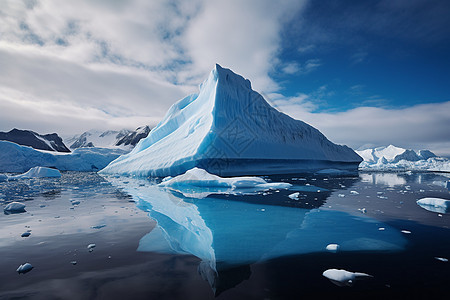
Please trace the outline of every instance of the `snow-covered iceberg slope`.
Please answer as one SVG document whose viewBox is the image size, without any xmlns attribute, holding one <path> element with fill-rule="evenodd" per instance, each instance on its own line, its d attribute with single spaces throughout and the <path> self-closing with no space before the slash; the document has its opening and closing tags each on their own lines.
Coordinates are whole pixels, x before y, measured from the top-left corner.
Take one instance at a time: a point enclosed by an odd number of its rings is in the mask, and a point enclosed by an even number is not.
<svg viewBox="0 0 450 300">
<path fill-rule="evenodd" d="M 318 170 L 326 168 L 345 169 L 356 169 L 362 160 L 351 148 L 334 144 L 316 129 L 301 121 L 293 119 L 270 106 L 260 94 L 252 90 L 250 81 L 217 64 L 207 79 L 200 86 L 199 94 L 188 96 L 174 104 L 169 110 L 163 120 L 152 130 L 147 138 L 141 140 L 129 154 L 121 156 L 100 172 L 142 176 L 161 176 L 178 175 L 194 167 L 199 167 L 211 173 L 219 175 L 270 174 Z"/>
<path fill-rule="evenodd" d="M 77 149 L 71 153 L 67 153 L 40 151 L 27 146 L 23 146 L 7 141 L 0 141 L 0 172 L 23 172 L 27 171 L 31 168 L 38 166 L 47 167 L 52 167 L 62 171 L 96 171 L 103 168 L 110 162 L 126 152 L 122 150 L 118 149 L 92 148 L 83 148 Z"/>
<path fill-rule="evenodd" d="M 443 171 L 450 172 L 450 160 L 446 158 L 438 157 L 435 154 L 428 150 L 418 150 L 406 149 L 390 145 L 386 147 L 380 147 L 358 151 L 355 151 L 365 160 L 360 164 L 359 168 L 363 170 L 378 170 L 382 171 L 397 170 L 437 171 Z"/>
</svg>

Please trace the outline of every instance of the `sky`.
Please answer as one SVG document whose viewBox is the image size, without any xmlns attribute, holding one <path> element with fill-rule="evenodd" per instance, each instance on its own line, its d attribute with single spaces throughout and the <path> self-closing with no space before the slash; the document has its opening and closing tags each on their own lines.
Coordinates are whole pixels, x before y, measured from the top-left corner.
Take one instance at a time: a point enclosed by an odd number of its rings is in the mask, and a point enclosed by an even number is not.
<svg viewBox="0 0 450 300">
<path fill-rule="evenodd" d="M 145 124 L 155 126 L 173 103 L 187 95 L 198 91 L 198 86 L 207 76 L 217 62 L 250 80 L 254 89 L 262 94 L 274 107 L 317 128 L 335 143 L 347 145 L 355 149 L 393 144 L 400 147 L 431 150 L 440 155 L 450 157 L 450 2 L 433 0 L 338 1 L 204 0 L 179 1 L 175 0 L 88 0 L 68 1 L 46 0 L 0 0 L 0 131 L 8 131 L 14 128 L 29 129 L 42 133 L 56 132 L 63 136 L 78 134 L 90 129 L 132 129 Z"/>
</svg>

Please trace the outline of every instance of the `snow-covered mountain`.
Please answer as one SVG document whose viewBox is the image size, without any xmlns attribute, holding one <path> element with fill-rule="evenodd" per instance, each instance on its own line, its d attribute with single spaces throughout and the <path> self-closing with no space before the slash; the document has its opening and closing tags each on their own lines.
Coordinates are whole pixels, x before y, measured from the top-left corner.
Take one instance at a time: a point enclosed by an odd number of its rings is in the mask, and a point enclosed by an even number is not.
<svg viewBox="0 0 450 300">
<path fill-rule="evenodd" d="M 61 137 L 60 137 L 55 133 L 42 135 L 30 130 L 20 130 L 15 128 L 8 132 L 0 132 L 0 140 L 9 141 L 20 145 L 29 146 L 35 149 L 45 150 L 49 151 L 66 152 L 71 152 L 64 143 Z"/>
<path fill-rule="evenodd" d="M 356 151 L 364 160 L 360 165 L 360 169 L 367 170 L 425 170 L 446 171 L 450 171 L 450 160 L 446 158 L 438 157 L 432 152 L 428 150 L 418 150 L 406 149 L 391 145 L 386 146 Z"/>
<path fill-rule="evenodd" d="M 118 147 L 123 149 L 130 150 L 136 145 L 139 140 L 147 136 L 150 131 L 150 126 L 142 126 L 133 131 L 127 129 L 123 129 L 119 131 L 115 131 L 111 130 L 107 131 L 101 131 L 93 129 L 85 132 L 81 134 L 70 137 L 65 138 L 65 143 L 72 149 L 82 148 L 89 147 L 112 148 L 116 148 Z"/>
<path fill-rule="evenodd" d="M 356 170 L 362 159 L 350 148 L 332 143 L 325 136 L 312 126 L 283 114 L 268 104 L 260 94 L 252 90 L 250 81 L 217 64 L 207 79 L 201 84 L 199 93 L 185 97 L 171 107 L 164 118 L 150 133 L 147 138 L 141 140 L 129 154 L 120 157 L 101 171 L 107 173 L 116 173 L 141 176 L 159 176 L 178 175 L 194 167 L 199 167 L 213 174 L 222 175 L 261 174 L 289 173 L 330 168 Z"/>
<path fill-rule="evenodd" d="M 132 131 L 127 134 L 118 140 L 116 144 L 114 145 L 119 146 L 123 145 L 126 146 L 132 146 L 134 147 L 141 139 L 146 138 L 151 130 L 151 128 L 147 125 L 145 126 L 138 127 L 135 131 Z"/>
</svg>

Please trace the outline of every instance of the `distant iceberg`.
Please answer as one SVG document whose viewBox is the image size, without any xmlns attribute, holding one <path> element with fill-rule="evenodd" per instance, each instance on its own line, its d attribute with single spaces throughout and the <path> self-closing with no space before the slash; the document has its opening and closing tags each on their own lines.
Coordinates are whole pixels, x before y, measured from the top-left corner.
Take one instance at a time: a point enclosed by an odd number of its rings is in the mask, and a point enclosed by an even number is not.
<svg viewBox="0 0 450 300">
<path fill-rule="evenodd" d="M 118 149 L 94 148 L 83 148 L 77 149 L 71 153 L 53 152 L 33 149 L 32 147 L 19 145 L 8 141 L 0 141 L 0 172 L 23 172 L 27 171 L 31 168 L 39 166 L 56 168 L 62 171 L 97 171 L 103 168 L 110 162 L 122 154 L 126 153 L 126 151 Z"/>
<path fill-rule="evenodd" d="M 334 144 L 315 128 L 301 121 L 293 119 L 275 109 L 258 93 L 252 90 L 250 81 L 217 64 L 207 79 L 200 86 L 199 94 L 190 95 L 174 104 L 169 110 L 164 118 L 150 133 L 147 138 L 141 140 L 131 152 L 118 158 L 101 171 L 102 173 L 144 176 L 175 176 L 195 167 L 203 168 L 210 173 L 224 176 L 237 175 L 294 173 L 304 171 L 314 171 L 331 168 L 335 169 L 356 170 L 362 160 L 351 148 Z"/>
<path fill-rule="evenodd" d="M 439 171 L 450 172 L 450 160 L 446 158 L 436 156 L 435 154 L 428 150 L 418 150 L 406 149 L 390 145 L 386 147 L 380 147 L 356 151 L 364 160 L 359 167 L 362 170 L 391 171 L 404 171 L 408 170 L 415 171 Z"/>
<path fill-rule="evenodd" d="M 52 177 L 57 178 L 61 177 L 61 174 L 59 170 L 51 168 L 43 167 L 33 167 L 25 173 L 13 176 L 9 176 L 8 179 L 9 180 L 25 179 L 32 178 L 39 178 Z"/>
</svg>

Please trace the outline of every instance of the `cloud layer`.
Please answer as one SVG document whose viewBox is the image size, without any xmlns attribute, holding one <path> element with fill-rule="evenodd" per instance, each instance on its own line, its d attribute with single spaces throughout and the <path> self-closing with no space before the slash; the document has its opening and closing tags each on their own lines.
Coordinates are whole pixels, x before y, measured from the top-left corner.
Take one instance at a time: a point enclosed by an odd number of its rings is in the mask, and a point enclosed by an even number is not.
<svg viewBox="0 0 450 300">
<path fill-rule="evenodd" d="M 383 35 L 387 30 L 389 38 L 410 39 L 411 30 L 415 38 L 432 44 L 448 31 L 438 31 L 448 19 L 440 17 L 444 11 L 439 4 L 429 8 L 424 1 L 382 1 L 374 5 L 374 13 L 369 14 L 365 3 L 348 8 L 343 4 L 303 1 L 239 0 L 218 1 L 198 0 L 191 1 L 171 0 L 68 1 L 46 0 L 5 0 L 0 7 L 0 131 L 6 131 L 16 127 L 46 133 L 75 134 L 92 128 L 101 129 L 133 128 L 145 124 L 155 125 L 163 116 L 171 104 L 188 94 L 197 91 L 197 85 L 207 77 L 209 71 L 218 63 L 250 79 L 254 88 L 267 96 L 280 109 L 317 127 L 333 141 L 356 147 L 366 144 L 382 145 L 392 143 L 400 146 L 427 147 L 442 153 L 449 149 L 449 103 L 421 105 L 399 109 L 362 107 L 339 113 L 314 113 L 328 95 L 334 93 L 324 85 L 307 94 L 299 90 L 295 97 L 286 98 L 283 94 L 283 82 L 276 80 L 274 74 L 307 76 L 324 68 L 326 62 L 315 53 L 322 47 L 331 47 L 336 39 L 355 40 L 364 32 L 375 35 Z M 301 60 L 283 59 L 280 54 L 287 43 L 294 45 L 297 53 L 306 56 Z M 356 65 L 367 58 L 366 49 L 356 49 L 351 61 Z M 331 19 L 319 12 L 342 10 L 347 14 Z M 429 22 L 412 22 L 410 15 Z M 352 92 L 357 93 L 363 87 L 354 85 Z M 337 34 L 340 28 L 345 28 L 345 35 Z"/>
</svg>

